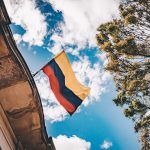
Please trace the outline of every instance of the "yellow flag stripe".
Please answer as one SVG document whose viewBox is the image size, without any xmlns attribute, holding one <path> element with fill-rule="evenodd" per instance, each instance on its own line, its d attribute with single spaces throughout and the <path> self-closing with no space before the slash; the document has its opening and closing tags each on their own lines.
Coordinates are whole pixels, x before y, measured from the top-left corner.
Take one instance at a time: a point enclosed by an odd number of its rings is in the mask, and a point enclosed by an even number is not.
<svg viewBox="0 0 150 150">
<path fill-rule="evenodd" d="M 65 83 L 66 87 L 73 91 L 75 95 L 79 97 L 82 101 L 83 100 L 86 98 L 90 91 L 90 88 L 86 87 L 83 85 L 77 80 L 73 71 L 70 63 L 68 58 L 67 57 L 66 53 L 63 50 L 61 53 L 54 58 L 56 63 L 57 63 L 60 68 L 62 71 L 65 77 Z"/>
</svg>

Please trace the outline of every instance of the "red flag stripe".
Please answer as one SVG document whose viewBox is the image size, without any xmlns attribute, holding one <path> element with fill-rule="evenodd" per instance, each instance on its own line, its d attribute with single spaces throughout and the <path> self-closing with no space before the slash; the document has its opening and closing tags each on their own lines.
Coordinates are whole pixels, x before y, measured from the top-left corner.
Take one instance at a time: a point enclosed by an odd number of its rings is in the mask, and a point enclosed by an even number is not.
<svg viewBox="0 0 150 150">
<path fill-rule="evenodd" d="M 64 98 L 60 92 L 60 88 L 59 83 L 56 77 L 52 68 L 48 65 L 46 65 L 43 69 L 44 73 L 49 77 L 51 88 L 56 97 L 61 105 L 71 114 L 77 109 L 69 102 L 69 101 Z"/>
</svg>

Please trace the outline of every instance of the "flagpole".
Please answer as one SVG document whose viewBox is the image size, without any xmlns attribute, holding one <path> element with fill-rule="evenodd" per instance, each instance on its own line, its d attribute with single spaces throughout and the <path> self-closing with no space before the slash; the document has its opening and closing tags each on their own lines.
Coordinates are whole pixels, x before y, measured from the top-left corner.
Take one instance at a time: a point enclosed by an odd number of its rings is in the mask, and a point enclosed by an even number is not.
<svg viewBox="0 0 150 150">
<path fill-rule="evenodd" d="M 42 67 L 41 68 L 42 69 L 40 69 L 31 75 L 34 77 L 43 69 L 44 66 L 45 67 L 51 60 Z"/>
<path fill-rule="evenodd" d="M 34 77 L 43 69 L 41 69 L 39 70 L 33 74 L 32 73 L 32 77 Z"/>
</svg>

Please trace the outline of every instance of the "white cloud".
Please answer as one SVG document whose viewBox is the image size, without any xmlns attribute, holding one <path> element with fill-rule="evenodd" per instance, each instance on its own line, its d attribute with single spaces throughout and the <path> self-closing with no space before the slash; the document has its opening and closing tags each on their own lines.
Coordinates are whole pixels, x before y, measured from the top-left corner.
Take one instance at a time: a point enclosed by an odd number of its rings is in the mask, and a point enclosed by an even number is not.
<svg viewBox="0 0 150 150">
<path fill-rule="evenodd" d="M 29 43 L 31 45 L 36 45 L 40 46 L 43 44 L 43 40 L 46 34 L 47 26 L 47 22 L 46 24 L 45 18 L 41 13 L 39 9 L 37 8 L 35 0 L 4 0 L 7 10 L 12 21 L 14 23 L 17 25 L 20 25 L 25 31 L 25 32 L 22 37 L 22 40 Z"/>
<path fill-rule="evenodd" d="M 17 44 L 21 42 L 22 40 L 22 38 L 20 34 L 13 34 L 13 36 Z"/>
<path fill-rule="evenodd" d="M 100 148 L 103 149 L 108 149 L 113 146 L 112 142 L 104 140 L 105 141 L 101 144 L 103 145 L 100 145 Z"/>
<path fill-rule="evenodd" d="M 85 84 L 89 87 L 91 88 L 90 94 L 88 98 L 83 103 L 85 106 L 89 104 L 91 102 L 100 100 L 100 97 L 106 90 L 108 82 L 112 79 L 110 74 L 107 72 L 103 71 L 99 63 L 92 64 L 89 60 L 88 57 L 80 57 L 80 61 L 73 62 L 72 67 L 75 73 L 77 78 L 81 83 Z"/>
<path fill-rule="evenodd" d="M 56 54 L 61 47 L 62 45 L 73 44 L 77 45 L 78 46 L 78 50 L 87 46 L 87 44 L 91 47 L 96 46 L 95 36 L 97 27 L 102 23 L 109 21 L 112 19 L 112 15 L 114 17 L 118 16 L 119 12 L 118 11 L 119 1 L 121 0 L 93 0 L 89 1 L 85 0 L 47 0 L 48 2 L 52 4 L 53 8 L 57 11 L 57 10 L 62 11 L 64 20 L 64 23 L 60 23 L 59 27 L 62 31 L 62 34 L 54 33 L 53 36 L 50 38 L 56 42 L 54 48 L 49 50 Z"/>
<path fill-rule="evenodd" d="M 102 52 L 104 53 L 97 53 L 96 57 L 97 56 L 99 58 L 101 59 L 99 60 L 105 61 L 107 57 L 106 58 L 106 53 Z"/>
<path fill-rule="evenodd" d="M 57 150 L 90 150 L 91 144 L 90 142 L 85 141 L 85 140 L 78 137 L 74 135 L 72 137 L 68 137 L 64 135 L 59 135 L 58 137 L 54 138 L 53 139 L 55 146 Z"/>
</svg>

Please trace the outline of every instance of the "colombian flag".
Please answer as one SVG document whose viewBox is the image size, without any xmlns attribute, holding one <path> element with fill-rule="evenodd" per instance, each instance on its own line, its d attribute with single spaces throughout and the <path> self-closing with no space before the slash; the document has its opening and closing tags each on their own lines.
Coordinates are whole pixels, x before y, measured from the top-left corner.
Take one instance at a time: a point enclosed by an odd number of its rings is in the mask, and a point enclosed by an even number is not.
<svg viewBox="0 0 150 150">
<path fill-rule="evenodd" d="M 46 65 L 42 68 L 43 72 L 48 76 L 50 83 L 51 88 L 56 97 L 59 102 L 67 111 L 70 115 L 72 115 L 78 107 L 87 96 L 88 95 L 90 90 L 89 88 L 84 86 L 77 80 L 73 71 L 70 63 L 65 52 L 63 51 L 59 54 Z"/>
</svg>

